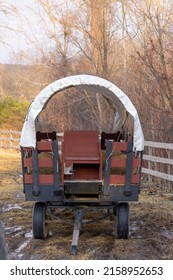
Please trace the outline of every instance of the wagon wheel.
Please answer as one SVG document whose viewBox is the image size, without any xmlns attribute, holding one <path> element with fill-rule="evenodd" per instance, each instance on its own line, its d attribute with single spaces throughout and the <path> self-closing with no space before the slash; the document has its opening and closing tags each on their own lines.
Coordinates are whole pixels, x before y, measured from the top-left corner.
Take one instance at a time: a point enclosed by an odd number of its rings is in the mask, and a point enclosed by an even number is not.
<svg viewBox="0 0 173 280">
<path fill-rule="evenodd" d="M 32 225 L 33 237 L 36 239 L 45 239 L 47 236 L 46 218 L 46 204 L 42 202 L 36 202 L 33 208 L 32 219 Z"/>
<path fill-rule="evenodd" d="M 121 239 L 128 239 L 129 235 L 129 204 L 127 203 L 119 203 L 117 207 L 117 215 L 116 230 L 117 238 Z"/>
</svg>

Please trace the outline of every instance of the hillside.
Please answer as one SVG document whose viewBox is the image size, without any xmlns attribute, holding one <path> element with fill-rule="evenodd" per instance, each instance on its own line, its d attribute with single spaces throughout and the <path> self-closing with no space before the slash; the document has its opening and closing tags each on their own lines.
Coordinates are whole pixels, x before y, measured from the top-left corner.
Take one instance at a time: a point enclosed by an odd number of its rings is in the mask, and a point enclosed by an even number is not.
<svg viewBox="0 0 173 280">
<path fill-rule="evenodd" d="M 19 98 L 23 98 L 24 97 L 29 100 L 32 100 L 38 93 L 43 88 L 50 82 L 50 77 L 48 73 L 48 69 L 43 65 L 25 65 L 5 64 L 0 64 L 0 98 L 1 98 L 5 96 L 10 96 Z"/>
<path fill-rule="evenodd" d="M 73 128 L 90 127 L 97 129 L 101 125 L 105 129 L 110 129 L 113 110 L 106 101 L 99 98 L 99 106 L 95 97 L 92 92 L 75 90 L 71 88 L 66 91 L 63 91 L 61 95 L 55 96 L 41 116 L 42 121 L 41 126 L 44 130 L 53 129 L 61 131 L 61 130 Z M 146 87 L 144 82 L 141 81 L 140 92 L 133 80 L 133 76 L 129 71 L 129 78 L 122 89 L 120 80 L 122 79 L 121 73 L 117 73 L 111 81 L 127 94 L 138 111 L 145 137 L 146 140 L 172 142 L 172 120 L 173 120 L 171 108 L 166 99 L 167 97 L 162 96 L 159 92 L 152 97 L 148 97 L 143 91 Z M 5 64 L 0 64 L 0 100 L 4 105 L 4 98 L 11 97 L 18 100 L 25 100 L 30 103 L 40 91 L 50 83 L 63 76 L 60 71 L 62 64 L 53 64 L 37 64 L 33 65 Z M 0 128 L 5 128 L 18 129 L 22 126 L 27 109 L 24 105 L 23 112 L 19 112 L 21 123 L 16 125 L 11 120 L 11 118 L 15 120 L 19 118 L 18 114 L 18 110 L 12 110 L 12 118 L 9 117 L 10 111 L 3 117 L 3 122 L 1 119 Z M 68 74 L 89 73 L 90 66 L 83 64 L 83 68 L 78 71 L 74 69 L 73 73 Z M 79 59 L 75 61 L 81 68 L 81 60 Z M 163 107 L 160 105 L 162 99 L 165 103 Z M 101 114 L 99 107 L 101 105 Z M 7 121 L 7 115 L 10 121 Z M 161 92 L 165 94 L 165 90 Z M 158 87 L 153 87 L 154 89 Z"/>
<path fill-rule="evenodd" d="M 21 130 L 27 111 L 30 103 L 41 90 L 49 83 L 50 79 L 47 68 L 43 65 L 27 65 L 5 64 L 0 64 L 0 129 L 6 129 Z"/>
</svg>

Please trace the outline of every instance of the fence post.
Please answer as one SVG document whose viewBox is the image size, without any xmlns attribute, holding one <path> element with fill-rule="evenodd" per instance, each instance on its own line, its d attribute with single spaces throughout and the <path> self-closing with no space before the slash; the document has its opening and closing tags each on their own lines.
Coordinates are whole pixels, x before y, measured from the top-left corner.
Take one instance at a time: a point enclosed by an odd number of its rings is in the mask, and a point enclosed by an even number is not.
<svg viewBox="0 0 173 280">
<path fill-rule="evenodd" d="M 2 135 L 3 137 L 3 132 L 0 131 L 0 148 L 2 146 L 2 142 L 1 138 L 3 138 Z"/>
<path fill-rule="evenodd" d="M 168 175 L 169 174 L 171 174 L 171 165 L 169 164 L 167 168 Z M 171 150 L 169 150 L 167 151 L 168 157 L 170 160 L 171 158 Z M 171 186 L 171 182 L 169 180 L 167 183 L 169 187 L 169 190 Z"/>
<path fill-rule="evenodd" d="M 1 220 L 0 222 L 0 260 L 7 260 L 7 245 L 5 239 L 5 229 L 4 224 Z"/>
<path fill-rule="evenodd" d="M 10 133 L 10 137 L 12 140 L 13 137 L 13 135 L 11 131 Z M 10 146 L 12 146 L 12 141 L 11 139 L 10 142 Z"/>
<path fill-rule="evenodd" d="M 169 152 L 169 159 L 173 159 L 173 150 L 169 150 L 170 154 Z M 170 174 L 173 174 L 173 164 L 170 163 L 169 168 L 170 166 Z M 173 182 L 171 180 L 169 185 L 170 187 L 171 192 L 173 187 Z"/>
<path fill-rule="evenodd" d="M 152 147 L 149 146 L 148 148 L 148 152 L 149 156 L 152 156 Z M 151 169 L 151 162 L 149 159 L 148 164 L 148 169 Z M 151 175 L 148 175 L 148 182 L 151 183 Z"/>
<path fill-rule="evenodd" d="M 20 150 L 20 145 L 19 141 L 20 139 L 21 133 L 20 131 L 6 130 L 0 130 L 0 148 L 4 148 L 11 149 Z M 14 146 L 13 144 L 14 142 Z"/>
</svg>

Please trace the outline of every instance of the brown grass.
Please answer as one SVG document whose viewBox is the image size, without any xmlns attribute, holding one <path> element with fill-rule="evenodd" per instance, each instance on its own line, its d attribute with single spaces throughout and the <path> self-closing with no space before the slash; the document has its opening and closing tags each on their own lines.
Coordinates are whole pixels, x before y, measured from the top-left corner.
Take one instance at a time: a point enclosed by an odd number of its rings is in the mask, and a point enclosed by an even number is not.
<svg viewBox="0 0 173 280">
<path fill-rule="evenodd" d="M 135 203 L 130 203 L 130 225 L 131 235 L 128 240 L 118 240 L 115 236 L 115 217 L 112 219 L 107 218 L 99 222 L 88 224 L 83 224 L 80 237 L 78 254 L 74 256 L 69 253 L 72 238 L 73 226 L 62 222 L 52 220 L 48 222 L 50 236 L 45 240 L 35 240 L 30 237 L 28 238 L 26 234 L 31 234 L 32 206 L 33 202 L 25 202 L 25 198 L 22 189 L 21 166 L 20 153 L 8 152 L 2 151 L 0 159 L 0 220 L 5 221 L 6 231 L 6 238 L 9 248 L 9 258 L 14 259 L 79 259 L 83 260 L 88 259 L 173 259 L 173 195 L 170 189 L 160 189 L 154 185 L 142 187 L 139 201 Z M 86 211 L 84 219 L 100 216 L 104 214 L 104 210 L 96 211 Z M 59 215 L 64 219 L 72 219 L 73 215 L 70 210 L 59 210 Z M 28 242 L 24 248 L 19 252 L 17 251 L 23 242 Z M 7 208 L 11 205 L 11 209 Z"/>
</svg>

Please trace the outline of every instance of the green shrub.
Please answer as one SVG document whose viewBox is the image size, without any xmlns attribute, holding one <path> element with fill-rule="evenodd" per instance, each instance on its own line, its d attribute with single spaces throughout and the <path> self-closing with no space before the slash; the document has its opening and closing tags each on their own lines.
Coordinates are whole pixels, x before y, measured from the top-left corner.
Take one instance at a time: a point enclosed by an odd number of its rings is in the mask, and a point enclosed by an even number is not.
<svg viewBox="0 0 173 280">
<path fill-rule="evenodd" d="M 24 122 L 27 111 L 29 106 L 29 102 L 24 98 L 25 99 L 19 99 L 10 96 L 0 99 L 0 129 L 6 129 L 21 130 Z"/>
</svg>

